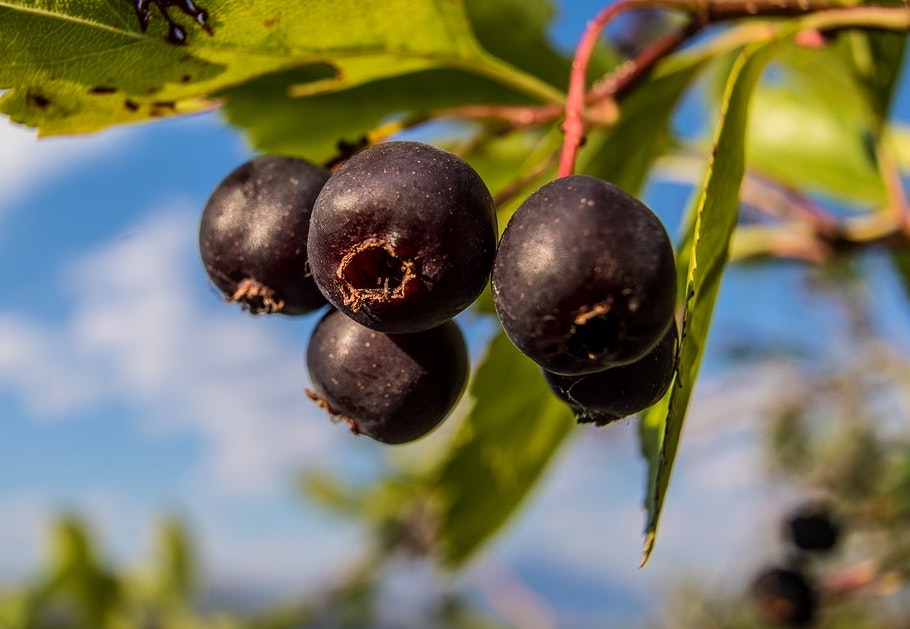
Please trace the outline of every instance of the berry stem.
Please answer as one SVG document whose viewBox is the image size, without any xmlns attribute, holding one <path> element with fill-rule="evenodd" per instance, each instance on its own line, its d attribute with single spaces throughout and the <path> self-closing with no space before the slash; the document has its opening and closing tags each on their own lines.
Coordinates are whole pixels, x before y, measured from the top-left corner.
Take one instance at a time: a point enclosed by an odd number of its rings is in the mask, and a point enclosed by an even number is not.
<svg viewBox="0 0 910 629">
<path fill-rule="evenodd" d="M 650 0 L 620 0 L 614 4 L 607 6 L 589 22 L 578 44 L 572 63 L 565 110 L 565 118 L 562 126 L 565 136 L 562 148 L 558 170 L 558 177 L 565 177 L 574 173 L 576 155 L 584 140 L 584 125 L 583 120 L 586 91 L 586 71 L 592 53 L 602 32 L 609 22 L 623 12 L 639 7 L 647 6 Z"/>
<path fill-rule="evenodd" d="M 565 135 L 560 158 L 558 177 L 568 176 L 574 173 L 575 161 L 577 153 L 584 141 L 584 105 L 608 98 L 615 98 L 618 93 L 629 88 L 646 74 L 655 64 L 708 23 L 710 12 L 707 8 L 711 5 L 701 0 L 620 0 L 607 6 L 588 23 L 576 49 L 572 64 L 562 129 Z M 648 7 L 661 7 L 680 10 L 698 17 L 681 29 L 671 32 L 644 49 L 640 54 L 622 64 L 596 85 L 591 93 L 586 93 L 586 81 L 587 67 L 594 49 L 603 31 L 610 22 L 624 12 Z"/>
</svg>

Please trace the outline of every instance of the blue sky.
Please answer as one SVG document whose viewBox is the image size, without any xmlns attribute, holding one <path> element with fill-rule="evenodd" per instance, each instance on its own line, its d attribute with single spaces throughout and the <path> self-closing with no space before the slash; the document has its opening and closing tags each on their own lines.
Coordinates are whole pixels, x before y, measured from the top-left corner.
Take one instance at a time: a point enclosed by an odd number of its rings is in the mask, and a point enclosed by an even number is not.
<svg viewBox="0 0 910 629">
<path fill-rule="evenodd" d="M 33 133 L 0 120 L 0 261 L 4 286 L 0 300 L 0 584 L 30 574 L 42 556 L 45 523 L 60 510 L 75 510 L 93 523 L 114 560 L 132 565 L 145 559 L 154 518 L 167 511 L 182 514 L 196 533 L 207 574 L 215 584 L 278 591 L 303 591 L 356 556 L 364 541 L 356 527 L 299 501 L 292 490 L 296 472 L 309 467 L 360 476 L 381 465 L 390 451 L 332 424 L 306 397 L 303 352 L 315 318 L 252 317 L 224 305 L 207 282 L 196 252 L 197 223 L 207 196 L 221 178 L 251 155 L 238 133 L 211 114 L 76 138 L 36 140 Z M 538 625 L 598 626 L 608 617 L 632 618 L 655 606 L 662 586 L 683 573 L 734 587 L 775 550 L 776 518 L 795 497 L 762 479 L 759 415 L 779 402 L 804 393 L 787 363 L 772 363 L 744 373 L 716 368 L 709 363 L 687 428 L 655 555 L 647 570 L 638 570 L 643 514 L 640 508 L 645 469 L 637 453 L 634 423 L 625 422 L 600 431 L 580 429 L 513 526 L 459 580 L 466 587 L 481 591 L 521 584 L 541 608 Z M 726 283 L 717 315 L 716 346 L 746 333 L 780 343 L 807 342 L 844 324 L 839 316 L 813 304 L 797 267 L 734 271 Z M 882 287 L 883 325 L 907 342 L 906 304 L 896 297 L 896 280 L 884 271 L 873 275 Z M 664 217 L 678 216 L 687 193 L 669 184 L 651 188 L 648 200 Z M 591 14 L 574 7 L 560 22 L 564 39 Z M 419 454 L 417 445 L 392 450 L 394 459 Z M 910 119 L 904 86 L 897 117 Z"/>
</svg>

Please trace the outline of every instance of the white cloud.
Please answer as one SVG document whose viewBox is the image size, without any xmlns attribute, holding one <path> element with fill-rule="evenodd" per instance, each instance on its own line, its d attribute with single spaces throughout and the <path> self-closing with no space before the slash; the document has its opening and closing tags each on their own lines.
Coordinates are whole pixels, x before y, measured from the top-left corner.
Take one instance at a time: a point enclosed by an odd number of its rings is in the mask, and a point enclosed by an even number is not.
<svg viewBox="0 0 910 629">
<path fill-rule="evenodd" d="M 303 360 L 306 338 L 292 328 L 307 321 L 256 318 L 218 302 L 204 280 L 196 250 L 195 211 L 180 211 L 181 203 L 172 201 L 152 212 L 124 238 L 114 240 L 67 265 L 61 278 L 72 304 L 53 325 L 20 310 L 0 311 L 0 391 L 13 395 L 31 419 L 48 422 L 76 421 L 114 410 L 153 442 L 164 436 L 189 437 L 202 451 L 182 486 L 153 491 L 154 496 L 168 495 L 196 530 L 205 569 L 220 586 L 239 578 L 248 587 L 301 586 L 301 579 L 324 575 L 331 558 L 349 557 L 360 548 L 353 527 L 320 520 L 288 494 L 292 474 L 305 465 L 326 463 L 365 445 L 332 421 L 303 394 L 308 381 Z M 131 568 L 146 561 L 155 514 L 166 507 L 141 490 L 109 486 L 105 478 L 93 478 L 75 490 L 6 491 L 0 497 L 0 578 L 21 578 L 41 563 L 48 524 L 61 509 L 72 509 L 88 520 L 113 558 Z"/>
<path fill-rule="evenodd" d="M 65 413 L 75 413 L 85 409 L 99 397 L 100 383 L 96 375 L 81 369 L 74 355 L 58 351 L 65 340 L 58 331 L 36 325 L 21 315 L 7 312 L 0 314 L 0 389 L 11 389 L 17 391 L 23 404 L 33 417 L 40 418 L 58 417 Z"/>
<path fill-rule="evenodd" d="M 113 150 L 125 144 L 132 130 L 117 130 L 90 136 L 44 138 L 37 140 L 35 130 L 10 122 L 7 118 L 0 116 L 0 216 L 16 201 L 35 187 L 47 185 L 49 181 L 72 168 L 81 166 L 102 154 Z"/>
<path fill-rule="evenodd" d="M 274 491 L 286 487 L 286 474 L 304 463 L 325 458 L 339 441 L 349 437 L 305 397 L 306 373 L 303 361 L 304 340 L 292 347 L 281 328 L 240 312 L 238 308 L 207 308 L 215 299 L 197 271 L 196 226 L 189 213 L 157 211 L 129 237 L 117 240 L 71 264 L 63 279 L 73 298 L 73 309 L 61 326 L 38 325 L 22 313 L 0 312 L 0 388 L 11 389 L 28 410 L 44 418 L 64 419 L 115 403 L 126 405 L 148 433 L 181 433 L 201 437 L 205 450 L 197 480 L 209 489 L 231 493 Z"/>
</svg>

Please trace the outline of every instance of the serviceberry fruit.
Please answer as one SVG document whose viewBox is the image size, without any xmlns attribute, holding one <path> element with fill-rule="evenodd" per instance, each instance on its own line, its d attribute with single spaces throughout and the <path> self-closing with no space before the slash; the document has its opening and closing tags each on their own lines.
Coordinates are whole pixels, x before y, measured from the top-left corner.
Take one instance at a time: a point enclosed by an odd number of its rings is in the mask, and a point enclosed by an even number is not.
<svg viewBox="0 0 910 629">
<path fill-rule="evenodd" d="M 656 215 L 644 204 L 608 182 L 590 176 L 574 175 L 549 182 L 526 199 L 511 218 L 500 241 L 492 273 L 493 301 L 503 329 L 517 348 L 549 372 L 565 375 L 590 374 L 640 359 L 663 338 L 673 319 L 676 295 L 676 271 L 673 249 L 667 232 Z"/>
<path fill-rule="evenodd" d="M 788 568 L 774 567 L 763 570 L 752 583 L 751 592 L 757 614 L 762 620 L 779 626 L 800 627 L 809 626 L 816 617 L 818 605 L 818 596 L 814 586 L 801 571 Z"/>
<path fill-rule="evenodd" d="M 201 257 L 208 276 L 227 298 L 255 314 L 278 312 L 293 315 L 311 312 L 325 305 L 325 300 L 313 281 L 308 265 L 306 245 L 312 206 L 320 190 L 330 176 L 327 171 L 306 161 L 290 157 L 266 155 L 254 158 L 234 170 L 215 188 L 204 209 L 200 225 L 199 242 Z"/>
<path fill-rule="evenodd" d="M 639 412 L 659 401 L 667 391 L 673 378 L 678 334 L 674 323 L 664 335 L 663 339 L 644 356 L 631 363 L 615 367 L 596 373 L 571 376 L 555 374 L 544 370 L 545 379 L 554 393 L 571 407 L 580 423 L 592 423 L 601 426 Z"/>
<path fill-rule="evenodd" d="M 478 297 L 488 281 L 496 248 L 497 228 L 495 209 L 489 190 L 473 168 L 454 154 L 425 144 L 409 141 L 396 141 L 373 146 L 351 157 L 332 175 L 315 202 L 309 235 L 308 247 L 314 279 L 331 304 L 365 326 L 387 333 L 412 333 L 436 327 L 466 308 Z"/>
<path fill-rule="evenodd" d="M 841 531 L 840 524 L 835 520 L 830 507 L 822 503 L 808 503 L 801 506 L 788 516 L 785 523 L 785 536 L 796 549 L 809 552 L 824 553 L 833 550 L 837 545 Z"/>
<path fill-rule="evenodd" d="M 413 441 L 429 433 L 447 417 L 464 391 L 468 376 L 469 361 L 465 343 L 457 324 L 450 320 L 432 329 L 410 334 L 390 335 L 366 328 L 337 310 L 331 310 L 318 324 L 311 337 L 306 354 L 306 362 L 313 388 L 307 391 L 309 396 L 337 419 L 347 422 L 354 434 L 363 434 L 386 444 L 400 444 Z"/>
</svg>

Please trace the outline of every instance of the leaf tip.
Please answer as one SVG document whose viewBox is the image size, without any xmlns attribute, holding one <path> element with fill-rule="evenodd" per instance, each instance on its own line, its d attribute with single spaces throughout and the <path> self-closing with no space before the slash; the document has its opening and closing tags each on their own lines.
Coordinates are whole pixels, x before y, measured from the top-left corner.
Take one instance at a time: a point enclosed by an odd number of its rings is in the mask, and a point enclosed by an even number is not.
<svg viewBox="0 0 910 629">
<path fill-rule="evenodd" d="M 648 561 L 651 555 L 656 537 L 655 531 L 652 530 L 647 533 L 643 546 L 642 556 L 639 568 L 644 568 Z"/>
</svg>

